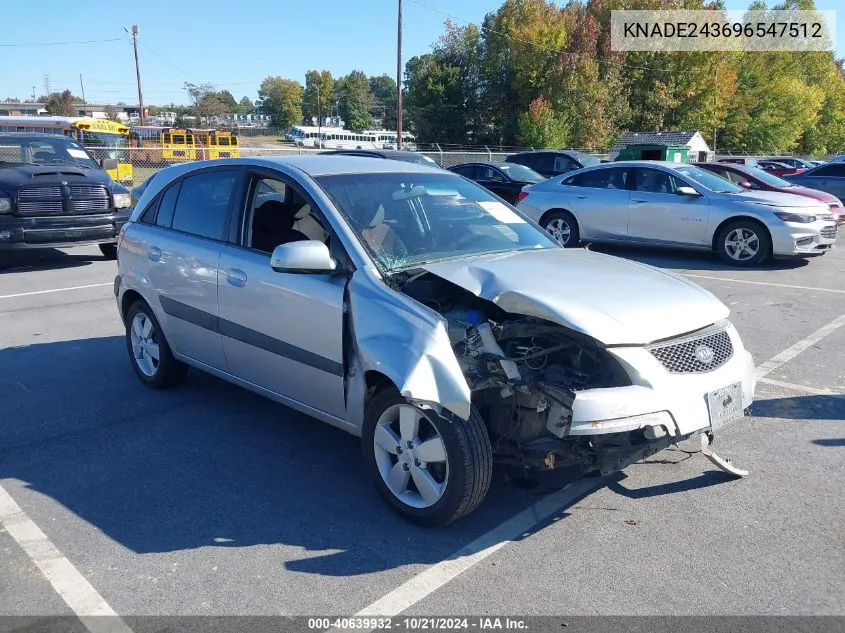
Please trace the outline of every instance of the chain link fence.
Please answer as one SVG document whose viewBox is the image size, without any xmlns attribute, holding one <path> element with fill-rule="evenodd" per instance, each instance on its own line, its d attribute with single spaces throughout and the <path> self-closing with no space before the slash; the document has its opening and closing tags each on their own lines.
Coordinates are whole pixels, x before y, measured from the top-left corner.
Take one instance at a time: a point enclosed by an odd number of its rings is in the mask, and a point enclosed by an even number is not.
<svg viewBox="0 0 845 633">
<path fill-rule="evenodd" d="M 122 175 L 127 161 L 131 166 L 131 177 L 124 179 L 129 184 L 136 186 L 142 183 L 159 170 L 171 165 L 194 161 L 229 157 L 232 153 L 244 157 L 270 157 L 320 154 L 330 150 L 324 150 L 291 146 L 281 146 L 276 148 L 240 147 L 234 151 L 218 148 L 211 150 L 204 148 L 182 150 L 157 147 L 131 148 L 127 150 L 127 159 L 121 159 Z M 503 163 L 508 155 L 520 151 L 531 151 L 531 148 L 507 148 L 460 150 L 444 149 L 428 146 L 417 151 L 434 160 L 437 164 L 445 168 L 472 162 L 482 162 Z M 741 157 L 763 159 L 764 155 L 757 155 L 733 153 L 718 153 L 716 159 Z M 603 160 L 609 160 L 610 153 L 592 151 L 591 154 Z M 820 159 L 817 157 L 805 157 L 809 159 Z"/>
</svg>

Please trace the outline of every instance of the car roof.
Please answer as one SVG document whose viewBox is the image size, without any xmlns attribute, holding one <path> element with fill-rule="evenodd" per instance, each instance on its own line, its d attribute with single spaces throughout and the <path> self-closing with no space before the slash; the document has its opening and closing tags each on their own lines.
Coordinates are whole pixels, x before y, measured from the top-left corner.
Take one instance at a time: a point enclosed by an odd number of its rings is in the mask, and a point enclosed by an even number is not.
<svg viewBox="0 0 845 633">
<path fill-rule="evenodd" d="M 478 165 L 483 166 L 487 166 L 497 168 L 503 167 L 510 168 L 510 165 L 503 165 L 500 163 L 496 163 L 484 161 L 475 161 L 473 162 L 461 163 L 448 168 L 449 170 L 453 169 L 457 167 L 470 166 L 474 166 Z"/>
<path fill-rule="evenodd" d="M 756 167 L 740 163 L 734 163 L 716 162 L 706 161 L 704 162 L 695 162 L 689 163 L 695 166 L 701 167 L 706 169 L 709 166 L 718 166 L 719 168 L 731 170 L 732 169 L 736 171 L 751 175 L 752 175 L 756 172 L 752 171 Z"/>
<path fill-rule="evenodd" d="M 169 168 L 175 176 L 199 169 L 226 164 L 248 166 L 263 166 L 273 168 L 283 165 L 295 168 L 312 177 L 339 174 L 394 173 L 443 173 L 441 169 L 420 164 L 398 161 L 374 160 L 370 157 L 334 154 L 330 155 L 306 155 L 234 158 L 191 162 Z"/>
<path fill-rule="evenodd" d="M 403 150 L 394 150 L 384 149 L 380 150 L 376 149 L 341 149 L 328 152 L 324 152 L 322 155 L 350 155 L 387 157 L 400 156 L 415 156 L 422 155 L 418 152 Z"/>
<path fill-rule="evenodd" d="M 680 167 L 691 165 L 693 163 L 677 163 L 669 161 L 643 160 L 632 160 L 628 161 L 613 161 L 592 166 L 582 169 L 596 169 L 612 167 L 652 167 L 656 166 L 673 169 L 676 169 Z"/>
<path fill-rule="evenodd" d="M 19 132 L 0 132 L 0 137 L 5 138 L 54 138 L 73 141 L 71 138 L 60 134 L 39 133 L 31 132 L 33 133 Z"/>
</svg>

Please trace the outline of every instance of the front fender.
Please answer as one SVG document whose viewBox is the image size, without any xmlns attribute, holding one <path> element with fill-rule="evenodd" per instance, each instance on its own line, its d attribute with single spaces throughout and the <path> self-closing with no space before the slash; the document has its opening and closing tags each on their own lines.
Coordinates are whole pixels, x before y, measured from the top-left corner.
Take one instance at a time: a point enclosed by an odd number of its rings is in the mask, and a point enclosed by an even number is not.
<svg viewBox="0 0 845 633">
<path fill-rule="evenodd" d="M 470 390 L 450 343 L 443 318 L 435 312 L 410 298 L 389 288 L 365 270 L 357 270 L 349 284 L 349 321 L 356 360 L 361 372 L 376 371 L 388 377 L 397 387 L 403 396 L 415 402 L 443 407 L 465 421 L 470 417 Z M 348 394 L 348 402 L 355 402 L 358 394 Z M 357 418 L 358 411 L 350 411 L 350 418 Z"/>
</svg>

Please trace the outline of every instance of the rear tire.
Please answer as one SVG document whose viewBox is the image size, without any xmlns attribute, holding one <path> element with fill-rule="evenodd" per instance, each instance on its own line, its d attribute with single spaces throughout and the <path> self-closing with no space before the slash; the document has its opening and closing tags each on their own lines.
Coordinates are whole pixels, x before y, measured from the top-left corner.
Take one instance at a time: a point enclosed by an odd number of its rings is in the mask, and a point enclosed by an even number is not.
<svg viewBox="0 0 845 633">
<path fill-rule="evenodd" d="M 542 228 L 558 241 L 564 248 L 570 248 L 577 247 L 580 242 L 579 228 L 576 220 L 572 214 L 567 211 L 554 211 L 547 216 L 543 221 Z"/>
<path fill-rule="evenodd" d="M 726 224 L 719 232 L 716 243 L 717 250 L 722 260 L 734 266 L 748 267 L 758 265 L 765 261 L 770 255 L 772 250 L 771 240 L 766 229 L 760 224 L 750 220 L 741 219 Z"/>
<path fill-rule="evenodd" d="M 135 373 L 144 384 L 154 389 L 162 389 L 176 386 L 184 380 L 189 366 L 175 359 L 159 323 L 150 307 L 142 301 L 136 301 L 130 308 L 125 319 L 127 350 Z"/>
<path fill-rule="evenodd" d="M 10 251 L 0 251 L 0 270 L 11 267 L 13 260 L 13 253 Z"/>
<path fill-rule="evenodd" d="M 372 478 L 379 492 L 392 509 L 409 521 L 425 526 L 445 525 L 470 513 L 481 503 L 488 491 L 492 476 L 492 449 L 486 427 L 479 413 L 473 407 L 469 420 L 450 419 L 412 405 L 393 388 L 386 388 L 375 394 L 366 407 L 362 432 L 362 446 L 366 469 Z M 408 426 L 414 429 L 409 433 L 403 432 Z"/>
<path fill-rule="evenodd" d="M 103 256 L 108 260 L 116 260 L 117 256 L 117 244 L 100 244 L 99 248 Z"/>
</svg>

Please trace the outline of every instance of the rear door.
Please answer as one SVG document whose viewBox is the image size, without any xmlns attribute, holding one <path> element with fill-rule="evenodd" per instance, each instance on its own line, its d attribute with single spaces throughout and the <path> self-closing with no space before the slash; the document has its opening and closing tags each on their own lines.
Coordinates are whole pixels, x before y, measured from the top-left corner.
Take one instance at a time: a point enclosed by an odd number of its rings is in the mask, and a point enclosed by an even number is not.
<svg viewBox="0 0 845 633">
<path fill-rule="evenodd" d="M 630 169 L 625 167 L 612 167 L 592 170 L 575 174 L 563 181 L 562 185 L 567 188 L 567 197 L 578 222 L 581 238 L 604 239 L 623 239 L 627 236 L 630 192 L 627 187 Z"/>
<path fill-rule="evenodd" d="M 325 242 L 330 240 L 331 228 L 310 198 L 292 178 L 275 171 L 256 170 L 250 173 L 246 199 L 238 218 L 235 243 L 223 246 L 220 259 L 219 296 L 220 331 L 231 374 L 241 379 L 277 394 L 339 418 L 345 418 L 343 378 L 343 303 L 345 275 L 278 273 L 270 267 L 270 252 L 253 246 L 253 222 L 255 210 L 268 200 L 283 201 L 284 213 L 294 213 L 296 220 L 294 228 L 306 237 Z"/>
<path fill-rule="evenodd" d="M 812 171 L 801 175 L 798 180 L 809 187 L 825 191 L 833 195 L 837 196 L 840 200 L 845 202 L 845 163 L 832 163 L 820 167 Z"/>
<path fill-rule="evenodd" d="M 219 259 L 241 175 L 240 167 L 207 170 L 187 177 L 175 183 L 162 193 L 154 218 L 155 225 L 139 231 L 146 257 L 149 279 L 157 294 L 164 316 L 164 327 L 170 343 L 175 351 L 214 369 L 227 370 L 217 323 L 218 312 L 217 293 Z"/>
<path fill-rule="evenodd" d="M 687 185 L 700 192 L 702 187 L 691 184 L 675 173 L 665 170 L 638 167 L 633 170 L 632 188 L 628 224 L 628 237 L 637 241 L 692 245 L 707 245 L 707 224 L 709 212 L 709 199 L 703 195 L 695 196 L 681 195 L 677 193 L 678 187 Z"/>
<path fill-rule="evenodd" d="M 553 157 L 552 173 L 555 175 L 561 175 L 580 168 L 581 165 L 568 156 L 560 154 L 552 155 Z"/>
</svg>

